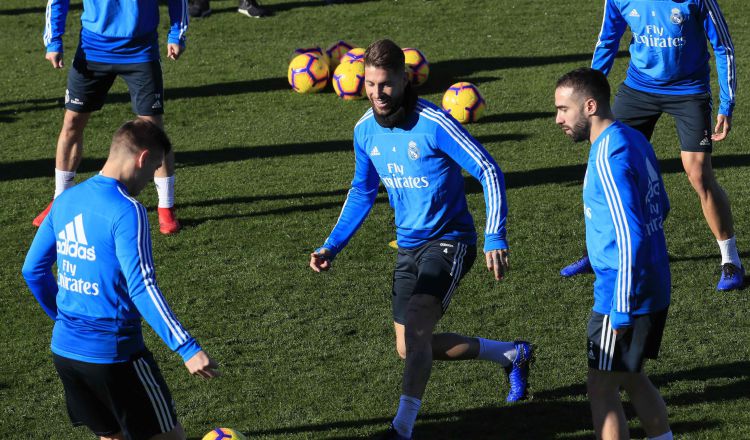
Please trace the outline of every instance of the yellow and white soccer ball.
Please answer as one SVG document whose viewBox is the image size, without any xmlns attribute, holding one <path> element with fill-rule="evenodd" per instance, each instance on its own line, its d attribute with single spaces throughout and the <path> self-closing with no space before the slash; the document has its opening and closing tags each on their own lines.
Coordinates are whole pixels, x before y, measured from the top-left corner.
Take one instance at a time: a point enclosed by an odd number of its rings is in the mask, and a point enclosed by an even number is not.
<svg viewBox="0 0 750 440">
<path fill-rule="evenodd" d="M 405 59 L 405 64 L 406 70 L 409 80 L 412 85 L 417 86 L 424 84 L 427 80 L 429 75 L 429 64 L 423 53 L 417 49 L 413 48 L 404 48 L 403 51 Z"/>
<path fill-rule="evenodd" d="M 332 79 L 332 83 L 335 93 L 341 98 L 345 100 L 352 100 L 359 99 L 365 96 L 364 79 L 364 63 L 360 62 L 349 63 L 347 62 L 339 65 L 334 72 Z"/>
<path fill-rule="evenodd" d="M 322 89 L 326 86 L 329 75 L 329 69 L 328 64 L 312 53 L 303 53 L 293 58 L 288 67 L 288 81 L 293 90 L 299 93 L 313 93 Z"/>
<path fill-rule="evenodd" d="M 230 428 L 217 428 L 204 435 L 203 440 L 247 440 L 247 437 L 238 431 Z"/>
<path fill-rule="evenodd" d="M 335 69 L 340 63 L 341 58 L 349 51 L 355 47 L 343 40 L 339 40 L 338 42 L 334 43 L 326 49 L 325 53 L 329 60 L 329 64 L 331 69 Z"/>
<path fill-rule="evenodd" d="M 463 124 L 476 121 L 481 117 L 486 105 L 484 100 L 477 87 L 471 83 L 465 82 L 459 82 L 451 86 L 445 93 L 443 97 L 442 104 L 443 109 L 447 111 L 457 120 Z"/>
<path fill-rule="evenodd" d="M 346 63 L 352 63 L 359 62 L 364 63 L 364 59 L 365 49 L 361 48 L 353 48 L 344 54 L 341 58 L 340 62 L 341 64 Z"/>
<path fill-rule="evenodd" d="M 316 56 L 330 66 L 330 61 L 328 56 L 326 52 L 322 50 L 322 48 L 318 46 L 306 48 L 298 48 L 294 50 L 293 57 L 295 57 L 298 55 L 307 53 L 312 54 Z"/>
</svg>

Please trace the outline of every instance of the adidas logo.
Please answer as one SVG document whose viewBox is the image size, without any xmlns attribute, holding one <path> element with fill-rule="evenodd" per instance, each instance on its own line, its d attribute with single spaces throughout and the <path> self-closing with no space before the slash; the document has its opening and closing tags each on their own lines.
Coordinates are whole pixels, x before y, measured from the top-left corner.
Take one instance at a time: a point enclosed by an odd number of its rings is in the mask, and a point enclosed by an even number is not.
<svg viewBox="0 0 750 440">
<path fill-rule="evenodd" d="M 371 151 L 370 154 L 370 156 L 380 156 L 381 154 L 379 151 L 377 146 L 374 146 Z"/>
<path fill-rule="evenodd" d="M 637 17 L 635 18 L 641 17 L 636 9 L 632 9 L 628 16 L 633 17 Z"/>
<path fill-rule="evenodd" d="M 65 229 L 58 233 L 58 239 L 56 242 L 56 249 L 58 254 L 95 262 L 96 259 L 94 246 L 87 247 L 88 243 L 86 235 L 83 226 L 82 214 L 78 214 L 73 220 L 65 225 Z"/>
<path fill-rule="evenodd" d="M 699 145 L 702 146 L 710 146 L 711 144 L 711 139 L 707 136 L 703 138 Z"/>
<path fill-rule="evenodd" d="M 162 108 L 162 105 L 160 101 L 158 99 L 152 106 L 151 108 L 153 109 L 157 109 Z"/>
</svg>

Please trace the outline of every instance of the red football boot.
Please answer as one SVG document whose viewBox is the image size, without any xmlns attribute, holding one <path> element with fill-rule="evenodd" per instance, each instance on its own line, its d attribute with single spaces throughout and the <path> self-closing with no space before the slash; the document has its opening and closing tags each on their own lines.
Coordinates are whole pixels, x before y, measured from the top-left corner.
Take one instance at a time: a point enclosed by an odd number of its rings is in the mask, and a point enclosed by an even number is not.
<svg viewBox="0 0 750 440">
<path fill-rule="evenodd" d="M 51 201 L 43 211 L 35 217 L 32 223 L 35 227 L 39 227 L 43 221 L 49 213 L 53 202 Z"/>
<path fill-rule="evenodd" d="M 170 208 L 158 208 L 159 225 L 159 229 L 162 234 L 169 235 L 174 234 L 180 232 L 181 226 L 175 215 L 174 207 Z"/>
</svg>

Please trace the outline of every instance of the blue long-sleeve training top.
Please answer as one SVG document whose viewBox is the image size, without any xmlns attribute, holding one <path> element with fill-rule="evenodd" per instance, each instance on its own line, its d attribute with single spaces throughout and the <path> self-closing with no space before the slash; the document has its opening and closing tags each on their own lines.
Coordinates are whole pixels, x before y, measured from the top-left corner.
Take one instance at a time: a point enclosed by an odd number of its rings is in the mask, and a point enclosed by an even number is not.
<svg viewBox="0 0 750 440">
<path fill-rule="evenodd" d="M 710 93 L 710 73 L 707 40 L 711 42 L 714 52 L 720 92 L 719 114 L 731 116 L 734 107 L 737 84 L 734 49 L 727 25 L 716 0 L 685 0 L 677 1 L 655 0 L 605 0 L 604 15 L 600 34 L 593 55 L 592 68 L 608 74 L 614 62 L 620 39 L 626 28 L 630 27 L 633 36 L 629 48 L 631 58 L 625 82 L 631 88 L 652 93 L 675 95 Z"/>
<path fill-rule="evenodd" d="M 126 187 L 114 179 L 98 175 L 67 190 L 56 199 L 49 214 L 40 226 L 27 255 L 22 273 L 31 291 L 51 318 L 55 321 L 51 343 L 52 352 L 63 357 L 93 363 L 113 363 L 127 361 L 131 355 L 145 349 L 141 327 L 142 316 L 172 351 L 176 351 L 186 362 L 202 348 L 177 319 L 164 298 L 156 282 L 152 254 L 149 224 L 145 208 L 127 193 Z M 57 262 L 57 278 L 53 275 L 52 266 Z"/>
<path fill-rule="evenodd" d="M 616 329 L 632 324 L 632 317 L 662 310 L 670 304 L 671 278 L 663 224 L 669 210 L 669 203 L 653 149 L 641 133 L 619 122 L 613 122 L 593 143 L 590 150 L 583 191 L 587 250 L 596 278 L 594 285 L 594 311 L 610 316 L 611 326 Z"/>
<path fill-rule="evenodd" d="M 157 29 L 159 22 L 159 0 L 84 0 L 81 22 L 80 48 L 88 61 L 115 64 L 141 63 L 159 60 L 159 53 Z M 63 52 L 62 37 L 65 31 L 65 26 L 70 0 L 49 0 L 46 9 L 43 39 L 47 52 Z M 185 36 L 189 23 L 187 0 L 168 0 L 170 23 L 168 43 L 185 45 Z"/>
<path fill-rule="evenodd" d="M 377 123 L 370 108 L 357 123 L 354 132 L 355 172 L 351 187 L 337 223 L 322 247 L 330 250 L 334 255 L 341 251 L 361 225 L 374 204 L 380 181 L 385 187 L 394 210 L 398 246 L 405 248 L 415 248 L 431 240 L 452 239 L 475 245 L 477 239 L 473 219 L 468 209 L 465 195 L 462 168 L 466 170 L 482 184 L 486 206 L 485 251 L 508 248 L 506 233 L 507 206 L 503 174 L 498 165 L 482 145 L 473 138 L 453 117 L 426 100 L 419 99 L 414 110 L 402 126 L 393 128 L 384 128 Z"/>
</svg>

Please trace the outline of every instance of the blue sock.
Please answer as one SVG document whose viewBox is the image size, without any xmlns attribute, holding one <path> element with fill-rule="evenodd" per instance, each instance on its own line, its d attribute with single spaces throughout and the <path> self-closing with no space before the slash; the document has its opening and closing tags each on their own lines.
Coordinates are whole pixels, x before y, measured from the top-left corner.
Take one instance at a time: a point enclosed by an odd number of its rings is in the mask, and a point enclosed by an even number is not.
<svg viewBox="0 0 750 440">
<path fill-rule="evenodd" d="M 393 426 L 400 436 L 411 438 L 413 428 L 419 411 L 421 406 L 421 400 L 405 395 L 401 395 L 400 400 L 399 407 L 396 415 L 392 422 Z"/>
<path fill-rule="evenodd" d="M 498 363 L 504 367 L 510 366 L 515 359 L 517 354 L 514 342 L 510 342 L 498 341 L 481 338 L 477 338 L 479 342 L 480 348 L 477 359 L 486 360 Z"/>
</svg>

